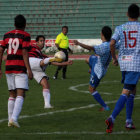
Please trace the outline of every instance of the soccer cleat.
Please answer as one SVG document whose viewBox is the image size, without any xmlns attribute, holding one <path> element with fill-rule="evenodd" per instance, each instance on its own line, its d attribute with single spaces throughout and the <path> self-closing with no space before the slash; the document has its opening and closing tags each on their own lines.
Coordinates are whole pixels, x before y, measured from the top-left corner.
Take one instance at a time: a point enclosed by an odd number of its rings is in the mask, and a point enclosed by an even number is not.
<svg viewBox="0 0 140 140">
<path fill-rule="evenodd" d="M 109 111 L 111 109 L 107 106 L 105 107 L 100 108 L 99 112 L 100 111 Z"/>
<path fill-rule="evenodd" d="M 126 122 L 125 128 L 129 130 L 134 129 L 135 129 L 135 127 L 133 123 L 131 122 L 132 123 Z"/>
<path fill-rule="evenodd" d="M 106 132 L 108 133 L 112 133 L 113 125 L 114 125 L 111 117 L 109 117 L 106 121 L 105 119 L 105 124 L 106 122 L 107 126 Z"/>
<path fill-rule="evenodd" d="M 61 62 L 64 61 L 60 58 L 51 57 L 49 60 L 49 62 Z"/>
<path fill-rule="evenodd" d="M 45 109 L 50 109 L 54 107 L 49 104 L 44 106 Z"/>
<path fill-rule="evenodd" d="M 11 119 L 8 124 L 11 126 L 19 128 L 20 126 L 17 121 L 15 121 L 12 119 Z"/>
</svg>

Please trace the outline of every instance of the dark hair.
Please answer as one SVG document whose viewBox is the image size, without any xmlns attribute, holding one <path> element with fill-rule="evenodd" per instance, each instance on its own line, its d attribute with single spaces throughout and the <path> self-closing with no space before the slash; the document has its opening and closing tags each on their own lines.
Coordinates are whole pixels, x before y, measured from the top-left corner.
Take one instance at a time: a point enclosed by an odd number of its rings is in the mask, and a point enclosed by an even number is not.
<svg viewBox="0 0 140 140">
<path fill-rule="evenodd" d="M 26 20 L 24 16 L 22 15 L 17 15 L 14 20 L 15 22 L 15 27 L 18 28 L 25 28 L 26 26 Z"/>
<path fill-rule="evenodd" d="M 65 28 L 68 30 L 68 26 L 63 26 L 62 29 L 62 31 L 64 27 Z"/>
<path fill-rule="evenodd" d="M 131 4 L 128 8 L 128 16 L 131 18 L 138 18 L 140 14 L 139 7 L 135 4 Z"/>
<path fill-rule="evenodd" d="M 107 41 L 110 41 L 111 40 L 112 32 L 111 28 L 108 26 L 104 26 L 102 29 L 102 33 Z"/>
<path fill-rule="evenodd" d="M 41 35 L 38 35 L 36 38 L 36 42 L 38 42 L 40 38 L 43 38 L 45 41 L 45 36 Z"/>
</svg>

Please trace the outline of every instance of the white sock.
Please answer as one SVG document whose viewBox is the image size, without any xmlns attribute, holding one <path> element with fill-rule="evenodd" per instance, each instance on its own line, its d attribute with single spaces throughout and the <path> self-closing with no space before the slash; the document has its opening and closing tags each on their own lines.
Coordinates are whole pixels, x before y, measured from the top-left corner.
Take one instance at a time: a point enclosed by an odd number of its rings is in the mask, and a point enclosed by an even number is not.
<svg viewBox="0 0 140 140">
<path fill-rule="evenodd" d="M 21 96 L 17 96 L 15 102 L 15 104 L 12 116 L 11 118 L 15 121 L 17 121 L 19 117 L 20 112 L 21 112 L 24 100 L 25 99 Z"/>
<path fill-rule="evenodd" d="M 48 64 L 50 59 L 51 58 L 46 58 L 43 60 L 44 64 Z"/>
<path fill-rule="evenodd" d="M 43 93 L 44 101 L 46 106 L 49 105 L 50 105 L 50 90 L 48 89 L 43 89 Z"/>
<path fill-rule="evenodd" d="M 9 97 L 8 102 L 8 120 L 10 120 L 13 113 L 13 111 L 15 103 L 15 98 L 11 97 Z"/>
</svg>

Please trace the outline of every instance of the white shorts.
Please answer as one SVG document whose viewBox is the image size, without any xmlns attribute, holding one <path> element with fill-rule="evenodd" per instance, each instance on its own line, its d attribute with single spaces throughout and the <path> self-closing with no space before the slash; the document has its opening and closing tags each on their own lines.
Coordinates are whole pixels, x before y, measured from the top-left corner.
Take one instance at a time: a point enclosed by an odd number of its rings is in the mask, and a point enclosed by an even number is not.
<svg viewBox="0 0 140 140">
<path fill-rule="evenodd" d="M 43 78 L 48 76 L 46 74 L 45 72 L 44 72 L 46 68 L 46 67 L 45 65 L 42 69 L 40 66 L 41 59 L 42 61 L 43 59 L 31 57 L 30 56 L 29 61 L 32 71 L 34 79 L 39 83 L 40 83 Z"/>
<path fill-rule="evenodd" d="M 29 89 L 28 82 L 28 75 L 23 73 L 24 74 L 17 74 L 11 73 L 13 74 L 6 74 L 7 82 L 8 86 L 8 90 L 14 90 L 19 88 L 22 89 L 28 90 Z"/>
</svg>

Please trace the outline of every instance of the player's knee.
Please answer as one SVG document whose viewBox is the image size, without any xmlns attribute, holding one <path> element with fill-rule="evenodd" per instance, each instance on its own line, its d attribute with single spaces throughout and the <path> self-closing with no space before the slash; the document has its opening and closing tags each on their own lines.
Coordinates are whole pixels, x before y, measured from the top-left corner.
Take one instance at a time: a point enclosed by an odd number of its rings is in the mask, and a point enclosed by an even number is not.
<svg viewBox="0 0 140 140">
<path fill-rule="evenodd" d="M 126 89 L 123 89 L 122 92 L 122 94 L 124 94 L 128 96 L 130 95 L 130 90 Z"/>
<path fill-rule="evenodd" d="M 49 89 L 49 84 L 45 76 L 41 81 L 40 83 L 43 89 Z"/>
<path fill-rule="evenodd" d="M 11 90 L 9 93 L 9 96 L 15 98 L 16 98 L 17 94 L 15 90 Z"/>
<path fill-rule="evenodd" d="M 92 93 L 96 91 L 96 89 L 94 87 L 90 86 L 89 87 L 89 92 Z"/>
<path fill-rule="evenodd" d="M 126 94 L 128 97 L 130 94 L 134 94 L 135 96 L 136 90 L 136 85 L 130 84 L 124 84 L 124 88 L 123 89 L 122 94 Z"/>
</svg>

